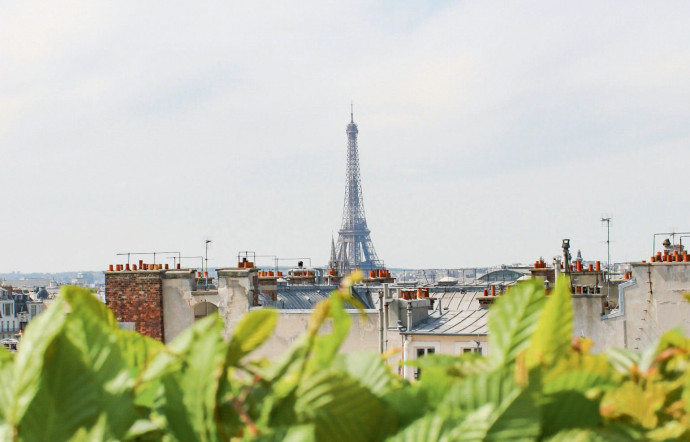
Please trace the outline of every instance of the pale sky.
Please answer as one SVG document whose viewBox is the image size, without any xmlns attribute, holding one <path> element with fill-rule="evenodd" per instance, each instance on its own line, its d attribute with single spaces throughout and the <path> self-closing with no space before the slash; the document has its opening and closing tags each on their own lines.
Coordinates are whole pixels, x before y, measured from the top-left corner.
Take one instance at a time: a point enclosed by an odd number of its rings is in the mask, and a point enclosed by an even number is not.
<svg viewBox="0 0 690 442">
<path fill-rule="evenodd" d="M 178 251 L 187 256 L 204 254 L 204 240 L 210 237 L 209 267 L 232 266 L 240 249 L 282 257 L 310 257 L 315 265 L 327 262 L 332 234 L 337 236 L 342 213 L 350 100 L 355 105 L 365 210 L 375 249 L 389 267 L 448 268 L 528 262 L 558 254 L 564 237 L 589 260 L 606 258 L 604 215 L 612 216 L 612 258 L 617 261 L 649 259 L 653 232 L 690 231 L 690 211 L 687 168 L 690 152 L 690 2 L 606 1 L 281 2 L 77 1 L 8 1 L 0 3 L 0 200 L 2 204 L 0 272 L 99 270 L 121 261 L 118 252 Z"/>
</svg>

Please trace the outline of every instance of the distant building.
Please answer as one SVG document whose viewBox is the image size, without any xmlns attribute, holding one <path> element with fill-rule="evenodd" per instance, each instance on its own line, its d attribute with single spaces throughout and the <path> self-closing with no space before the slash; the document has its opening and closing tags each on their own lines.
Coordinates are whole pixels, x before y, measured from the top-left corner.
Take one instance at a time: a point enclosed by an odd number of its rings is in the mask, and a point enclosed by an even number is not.
<svg viewBox="0 0 690 442">
<path fill-rule="evenodd" d="M 476 352 L 487 356 L 489 351 L 487 334 L 488 306 L 494 299 L 486 295 L 485 289 L 479 287 L 469 288 L 452 287 L 439 285 L 435 287 L 399 288 L 396 295 L 387 301 L 386 306 L 388 321 L 387 335 L 397 328 L 402 348 L 402 360 L 409 361 L 433 353 L 440 354 L 458 355 L 468 352 Z M 419 370 L 404 366 L 401 374 L 407 378 L 415 378 L 419 376 Z M 479 302 L 489 297 L 490 302 Z M 389 340 L 388 345 L 395 344 Z"/>
<path fill-rule="evenodd" d="M 57 283 L 53 280 L 49 278 L 23 278 L 21 279 L 6 279 L 2 281 L 2 286 L 11 286 L 14 288 L 31 290 L 37 287 L 46 287 L 57 286 Z"/>
<path fill-rule="evenodd" d="M 2 286 L 0 289 L 0 336 L 5 337 L 13 336 L 25 328 L 28 323 L 45 309 L 44 299 L 37 299 L 38 292 L 29 293 L 17 288 L 10 286 Z"/>
</svg>

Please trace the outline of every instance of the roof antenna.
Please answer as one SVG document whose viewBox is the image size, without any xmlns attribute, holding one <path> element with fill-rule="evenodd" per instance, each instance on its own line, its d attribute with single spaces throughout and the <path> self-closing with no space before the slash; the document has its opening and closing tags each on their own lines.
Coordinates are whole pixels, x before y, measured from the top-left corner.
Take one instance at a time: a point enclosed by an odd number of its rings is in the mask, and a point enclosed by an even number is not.
<svg viewBox="0 0 690 442">
<path fill-rule="evenodd" d="M 351 123 L 354 123 L 353 116 L 353 104 L 351 100 Z"/>
</svg>

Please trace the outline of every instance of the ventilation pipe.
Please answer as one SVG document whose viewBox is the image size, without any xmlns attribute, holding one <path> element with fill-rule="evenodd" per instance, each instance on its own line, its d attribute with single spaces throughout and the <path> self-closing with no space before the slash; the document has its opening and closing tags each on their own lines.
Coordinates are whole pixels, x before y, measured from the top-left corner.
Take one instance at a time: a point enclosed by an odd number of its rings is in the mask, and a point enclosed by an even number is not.
<svg viewBox="0 0 690 442">
<path fill-rule="evenodd" d="M 554 276 L 554 288 L 558 283 L 558 282 L 561 266 L 561 260 L 560 256 L 556 256 L 553 258 Z"/>
<path fill-rule="evenodd" d="M 387 301 L 391 297 L 389 285 L 388 283 L 383 283 L 384 303 L 384 338 L 385 342 L 384 351 L 388 351 L 388 338 L 389 316 L 389 305 Z"/>
<path fill-rule="evenodd" d="M 407 304 L 407 328 L 408 332 L 411 330 L 412 326 L 412 315 L 413 309 L 412 304 L 413 303 L 409 302 Z"/>
<path fill-rule="evenodd" d="M 378 304 L 379 316 L 379 350 L 380 354 L 384 354 L 384 316 L 383 312 L 384 294 L 384 290 L 379 290 L 378 294 L 379 306 Z"/>
</svg>

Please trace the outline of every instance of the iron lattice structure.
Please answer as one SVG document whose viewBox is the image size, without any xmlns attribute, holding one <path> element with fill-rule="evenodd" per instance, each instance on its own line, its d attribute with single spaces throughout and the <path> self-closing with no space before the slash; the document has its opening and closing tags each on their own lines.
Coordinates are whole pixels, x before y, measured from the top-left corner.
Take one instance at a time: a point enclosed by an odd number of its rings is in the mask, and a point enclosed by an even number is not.
<svg viewBox="0 0 690 442">
<path fill-rule="evenodd" d="M 346 131 L 348 142 L 346 183 L 342 223 L 337 242 L 336 253 L 338 264 L 342 273 L 358 268 L 364 270 L 369 270 L 383 267 L 382 263 L 378 258 L 370 237 L 370 231 L 367 226 L 364 209 L 361 184 L 357 142 L 358 128 L 354 122 L 352 108 L 351 110 L 351 121 L 347 126 Z"/>
</svg>

